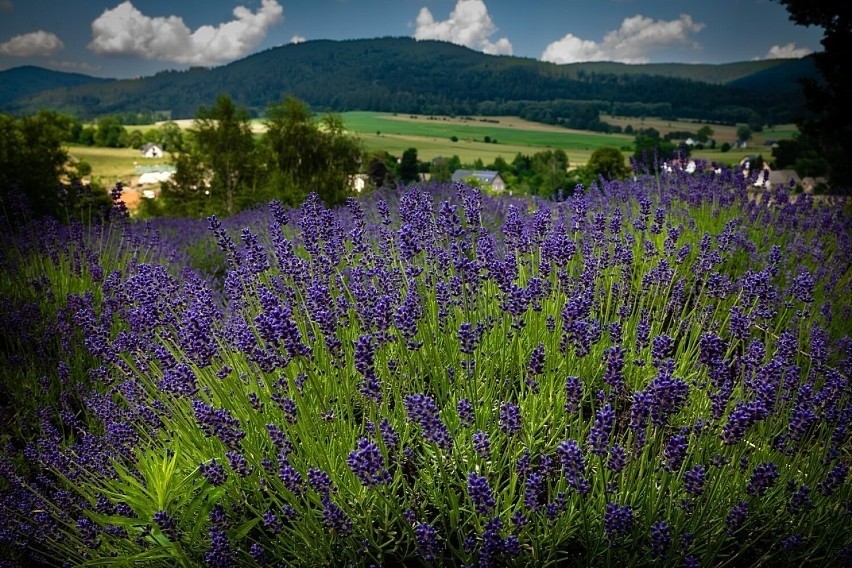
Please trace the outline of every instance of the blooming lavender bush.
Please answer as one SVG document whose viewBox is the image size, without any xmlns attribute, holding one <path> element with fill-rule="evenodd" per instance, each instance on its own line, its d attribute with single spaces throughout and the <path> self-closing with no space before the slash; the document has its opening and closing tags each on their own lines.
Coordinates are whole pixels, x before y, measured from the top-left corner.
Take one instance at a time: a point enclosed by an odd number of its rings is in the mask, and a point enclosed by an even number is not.
<svg viewBox="0 0 852 568">
<path fill-rule="evenodd" d="M 769 204 L 748 199 L 740 171 L 602 183 L 561 203 L 490 197 L 464 185 L 430 186 L 377 194 L 329 211 L 313 196 L 295 211 L 274 203 L 267 209 L 206 223 L 221 252 L 222 266 L 199 275 L 184 268 L 188 248 L 172 230 L 169 250 L 126 221 L 95 231 L 44 224 L 4 238 L 2 287 L 3 445 L 0 460 L 0 553 L 20 564 L 280 565 L 672 565 L 849 564 L 852 527 L 849 472 L 851 247 L 849 210 L 776 193 Z"/>
</svg>

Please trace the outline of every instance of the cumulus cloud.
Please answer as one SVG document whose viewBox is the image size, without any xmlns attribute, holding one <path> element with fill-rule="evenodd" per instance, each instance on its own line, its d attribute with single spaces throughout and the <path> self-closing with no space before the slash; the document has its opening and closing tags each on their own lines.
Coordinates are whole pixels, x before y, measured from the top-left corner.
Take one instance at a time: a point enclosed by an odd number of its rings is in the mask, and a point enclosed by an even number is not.
<svg viewBox="0 0 852 568">
<path fill-rule="evenodd" d="M 263 0 L 260 8 L 255 13 L 244 6 L 237 6 L 233 11 L 234 19 L 216 26 L 204 25 L 191 32 L 180 16 L 150 17 L 140 12 L 130 0 L 126 0 L 114 8 L 106 10 L 91 25 L 93 38 L 88 47 L 91 51 L 101 54 L 129 55 L 147 59 L 157 59 L 181 64 L 208 65 L 228 62 L 249 54 L 266 36 L 270 28 L 283 20 L 283 7 L 275 0 Z"/>
<path fill-rule="evenodd" d="M 676 20 L 657 20 L 639 15 L 624 19 L 619 29 L 608 32 L 600 42 L 580 38 L 570 33 L 547 46 L 541 56 L 542 60 L 560 64 L 587 61 L 616 61 L 628 63 L 645 63 L 649 62 L 648 53 L 664 46 L 691 44 L 698 47 L 691 39 L 690 35 L 701 31 L 705 24 L 693 21 L 691 15 L 683 14 Z"/>
<path fill-rule="evenodd" d="M 290 40 L 290 44 L 295 44 L 302 43 L 306 41 L 306 38 L 300 35 L 293 35 Z"/>
<path fill-rule="evenodd" d="M 495 42 L 490 39 L 498 30 L 488 13 L 488 9 L 482 0 L 458 0 L 455 7 L 447 20 L 436 21 L 428 8 L 423 7 L 417 16 L 414 37 L 418 40 L 442 40 L 466 46 L 489 54 L 500 55 L 511 55 L 513 51 L 512 45 L 508 39 L 504 37 L 499 39 Z"/>
<path fill-rule="evenodd" d="M 795 43 L 792 42 L 785 45 L 775 45 L 771 47 L 767 53 L 762 59 L 786 59 L 801 58 L 811 54 L 812 50 L 804 47 L 800 48 L 796 48 Z"/>
<path fill-rule="evenodd" d="M 0 44 L 0 55 L 19 57 L 44 57 L 52 55 L 60 51 L 64 48 L 64 44 L 59 37 L 52 33 L 41 30 L 15 36 L 9 40 Z"/>
</svg>

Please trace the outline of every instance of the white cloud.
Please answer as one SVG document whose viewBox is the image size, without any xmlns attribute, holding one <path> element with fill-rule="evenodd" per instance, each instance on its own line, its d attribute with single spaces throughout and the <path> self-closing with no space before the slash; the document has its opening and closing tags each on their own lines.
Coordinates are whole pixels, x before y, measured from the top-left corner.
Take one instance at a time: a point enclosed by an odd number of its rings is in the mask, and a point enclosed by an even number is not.
<svg viewBox="0 0 852 568">
<path fill-rule="evenodd" d="M 690 40 L 691 34 L 701 31 L 704 27 L 703 23 L 695 22 L 688 14 L 682 14 L 678 19 L 669 21 L 657 20 L 639 15 L 624 19 L 619 29 L 608 32 L 601 42 L 583 39 L 569 33 L 559 40 L 548 45 L 541 56 L 542 60 L 560 64 L 587 61 L 618 61 L 628 63 L 645 63 L 649 62 L 648 53 L 658 48 L 671 45 L 696 44 Z"/>
<path fill-rule="evenodd" d="M 44 57 L 52 55 L 60 51 L 64 48 L 64 44 L 59 37 L 52 33 L 41 30 L 15 36 L 9 40 L 0 44 L 0 55 L 20 57 Z"/>
<path fill-rule="evenodd" d="M 14 10 L 14 3 L 10 0 L 0 0 L 0 12 L 13 12 Z"/>
<path fill-rule="evenodd" d="M 275 0 L 262 0 L 262 5 L 255 14 L 243 5 L 233 9 L 234 20 L 222 23 L 217 26 L 205 25 L 191 32 L 180 16 L 149 17 L 134 7 L 130 0 L 126 0 L 114 8 L 106 10 L 91 25 L 93 38 L 88 48 L 95 53 L 129 55 L 149 59 L 157 59 L 181 64 L 208 65 L 228 62 L 249 54 L 266 36 L 269 28 L 283 21 L 283 7 Z"/>
<path fill-rule="evenodd" d="M 416 19 L 415 40 L 442 40 L 462 45 L 494 55 L 511 55 L 513 51 L 512 45 L 508 39 L 504 37 L 492 42 L 489 38 L 498 30 L 491 18 L 483 0 L 458 0 L 455 7 L 447 20 L 436 21 L 427 7 L 422 7 Z"/>
<path fill-rule="evenodd" d="M 804 47 L 800 48 L 796 48 L 795 43 L 792 42 L 785 45 L 773 45 L 762 59 L 784 59 L 801 58 L 811 54 L 812 50 Z"/>
<path fill-rule="evenodd" d="M 290 44 L 295 44 L 302 43 L 306 41 L 306 38 L 300 35 L 293 35 L 290 40 Z"/>
</svg>

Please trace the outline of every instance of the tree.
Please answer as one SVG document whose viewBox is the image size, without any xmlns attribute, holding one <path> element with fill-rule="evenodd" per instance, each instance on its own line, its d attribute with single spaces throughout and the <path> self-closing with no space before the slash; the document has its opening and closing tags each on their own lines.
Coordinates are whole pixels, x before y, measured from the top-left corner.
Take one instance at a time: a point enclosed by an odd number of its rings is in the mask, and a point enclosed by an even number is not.
<svg viewBox="0 0 852 568">
<path fill-rule="evenodd" d="M 676 146 L 670 141 L 663 140 L 660 135 L 659 131 L 653 128 L 639 129 L 634 141 L 635 145 L 635 151 L 633 157 L 635 162 L 642 166 L 650 172 L 656 172 L 660 164 L 671 159 L 674 155 L 676 151 Z"/>
<path fill-rule="evenodd" d="M 382 187 L 389 187 L 396 184 L 393 171 L 396 161 L 394 157 L 385 151 L 378 151 L 370 154 L 367 158 L 367 175 L 373 187 L 379 188 Z"/>
<path fill-rule="evenodd" d="M 231 215 L 247 202 L 252 202 L 250 196 L 243 195 L 253 186 L 257 172 L 257 160 L 248 111 L 238 108 L 227 94 L 219 95 L 213 107 L 199 107 L 190 133 L 193 141 L 192 149 L 177 159 L 175 177 L 163 194 L 166 201 L 190 200 L 196 203 L 190 210 L 192 214 L 205 215 L 219 211 Z M 185 208 L 176 203 L 175 207 Z"/>
<path fill-rule="evenodd" d="M 403 152 L 399 166 L 399 178 L 405 185 L 413 182 L 419 181 L 419 177 L 418 154 L 416 148 L 409 148 Z"/>
<path fill-rule="evenodd" d="M 157 142 L 161 143 L 164 150 L 173 153 L 183 151 L 183 133 L 179 125 L 173 121 L 169 121 L 162 124 L 158 129 L 158 138 Z"/>
<path fill-rule="evenodd" d="M 569 164 L 568 156 L 562 149 L 558 149 L 535 153 L 532 157 L 532 170 L 534 174 L 532 186 L 534 195 L 554 195 L 561 189 L 565 189 Z"/>
<path fill-rule="evenodd" d="M 586 168 L 593 172 L 596 178 L 601 176 L 608 180 L 620 179 L 626 177 L 630 170 L 625 162 L 625 158 L 621 151 L 613 147 L 600 147 L 593 152 L 586 166 Z"/>
<path fill-rule="evenodd" d="M 696 136 L 697 140 L 702 143 L 707 143 L 714 134 L 714 130 L 708 125 L 704 125 L 697 131 Z"/>
<path fill-rule="evenodd" d="M 841 2 L 814 2 L 810 0 L 777 0 L 787 8 L 791 21 L 804 26 L 817 26 L 823 28 L 822 51 L 813 55 L 815 65 L 822 75 L 822 81 L 807 79 L 803 81 L 804 92 L 811 115 L 798 120 L 802 144 L 813 147 L 816 153 L 825 159 L 829 167 L 829 179 L 834 190 L 843 193 L 852 192 L 852 161 L 848 160 L 852 152 L 852 109 L 849 103 L 852 98 L 852 64 L 848 55 L 852 46 L 852 5 Z"/>
<path fill-rule="evenodd" d="M 448 160 L 443 157 L 437 157 L 431 161 L 429 170 L 430 176 L 430 181 L 437 182 L 446 182 L 451 180 L 452 174 L 448 166 Z"/>
<path fill-rule="evenodd" d="M 736 132 L 738 141 L 744 142 L 750 140 L 752 137 L 752 128 L 746 124 L 738 125 Z"/>
<path fill-rule="evenodd" d="M 35 217 L 52 216 L 63 221 L 71 217 L 81 217 L 85 207 L 97 205 L 107 194 L 78 185 L 71 187 L 62 184 L 64 177 L 75 173 L 67 168 L 68 154 L 62 143 L 70 136 L 72 125 L 68 118 L 52 111 L 41 111 L 34 115 L 17 118 L 0 114 L 0 202 L 6 202 L 14 192 L 21 192 L 26 198 L 31 212 Z M 14 223 L 18 219 L 9 219 Z"/>
<path fill-rule="evenodd" d="M 360 141 L 346 133 L 345 126 L 339 115 L 329 114 L 324 116 L 317 122 L 306 103 L 292 97 L 287 97 L 280 103 L 270 105 L 267 111 L 267 132 L 263 140 L 273 184 L 272 191 L 286 203 L 297 204 L 310 192 L 316 192 L 327 205 L 341 204 L 350 193 L 351 179 L 360 169 L 362 158 Z"/>
<path fill-rule="evenodd" d="M 94 134 L 94 144 L 101 147 L 117 148 L 122 146 L 123 138 L 127 135 L 126 130 L 117 118 L 112 116 L 99 119 L 97 123 L 97 128 Z"/>
</svg>

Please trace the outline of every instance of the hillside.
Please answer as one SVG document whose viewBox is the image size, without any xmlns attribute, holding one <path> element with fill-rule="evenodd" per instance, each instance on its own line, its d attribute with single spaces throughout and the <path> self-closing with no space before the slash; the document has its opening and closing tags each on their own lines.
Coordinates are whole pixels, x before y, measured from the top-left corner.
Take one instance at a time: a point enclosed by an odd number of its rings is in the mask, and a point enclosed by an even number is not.
<svg viewBox="0 0 852 568">
<path fill-rule="evenodd" d="M 487 55 L 454 44 L 404 38 L 339 41 L 319 40 L 273 48 L 221 67 L 161 72 L 151 77 L 68 86 L 15 97 L 0 97 L 0 110 L 20 113 L 49 108 L 71 112 L 83 117 L 141 111 L 170 111 L 173 118 L 193 117 L 199 105 L 210 105 L 218 94 L 225 92 L 259 116 L 269 104 L 289 94 L 300 98 L 319 111 L 367 110 L 423 114 L 466 115 L 517 115 L 539 121 L 559 123 L 564 117 L 595 116 L 600 112 L 640 116 L 688 117 L 718 122 L 747 121 L 755 115 L 774 123 L 791 121 L 803 107 L 796 77 L 813 72 L 811 61 L 787 60 L 748 62 L 721 65 L 584 63 L 561 66 L 526 58 Z M 748 82 L 748 77 L 772 71 L 772 86 Z M 10 82 L 2 72 L 0 82 Z"/>
<path fill-rule="evenodd" d="M 82 74 L 55 71 L 33 66 L 22 66 L 0 72 L 0 108 L 4 108 L 9 103 L 16 100 L 23 100 L 46 91 L 67 89 L 84 85 L 101 85 L 108 83 L 115 82 L 115 79 L 98 78 Z"/>
</svg>

